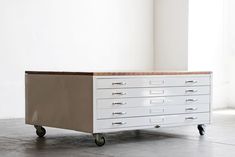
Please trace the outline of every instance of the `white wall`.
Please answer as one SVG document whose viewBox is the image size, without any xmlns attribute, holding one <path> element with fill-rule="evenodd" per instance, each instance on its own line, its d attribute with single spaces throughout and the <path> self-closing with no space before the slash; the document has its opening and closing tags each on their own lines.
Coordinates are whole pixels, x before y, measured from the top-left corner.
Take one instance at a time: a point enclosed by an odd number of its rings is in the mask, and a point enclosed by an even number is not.
<svg viewBox="0 0 235 157">
<path fill-rule="evenodd" d="M 213 71 L 213 108 L 217 109 L 220 108 L 226 108 L 228 105 L 228 99 L 229 75 L 226 56 L 223 50 L 224 45 L 223 44 L 223 34 L 224 12 L 224 5 L 223 0 L 190 0 L 189 3 L 189 70 L 208 70 Z"/>
<path fill-rule="evenodd" d="M 0 118 L 12 118 L 24 116 L 24 70 L 45 70 L 68 71 L 84 71 L 125 70 L 150 70 L 154 69 L 153 52 L 153 0 L 19 0 L 0 0 L 0 66 Z"/>
<path fill-rule="evenodd" d="M 228 80 L 227 82 L 228 86 L 226 93 L 228 96 L 228 107 L 231 108 L 235 108 L 235 69 L 234 71 L 235 63 L 235 1 L 233 0 L 224 0 L 224 30 L 223 28 L 224 36 L 224 53 L 226 60 L 226 64 Z"/>
<path fill-rule="evenodd" d="M 188 0 L 155 0 L 155 66 L 156 70 L 187 70 L 188 64 Z"/>
</svg>

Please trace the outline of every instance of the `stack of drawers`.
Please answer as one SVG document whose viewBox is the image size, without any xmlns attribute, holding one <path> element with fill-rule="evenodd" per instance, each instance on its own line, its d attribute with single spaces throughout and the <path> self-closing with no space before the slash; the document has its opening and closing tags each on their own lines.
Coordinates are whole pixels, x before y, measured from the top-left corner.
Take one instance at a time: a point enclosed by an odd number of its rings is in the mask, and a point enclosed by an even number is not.
<svg viewBox="0 0 235 157">
<path fill-rule="evenodd" d="M 94 124 L 94 132 L 104 132 L 128 130 L 143 128 L 149 128 L 159 126 L 171 126 L 195 124 L 205 124 L 210 123 L 210 115 L 211 75 L 179 75 L 167 76 L 157 75 L 155 76 L 98 76 L 94 77 L 94 104 L 93 108 Z"/>
</svg>

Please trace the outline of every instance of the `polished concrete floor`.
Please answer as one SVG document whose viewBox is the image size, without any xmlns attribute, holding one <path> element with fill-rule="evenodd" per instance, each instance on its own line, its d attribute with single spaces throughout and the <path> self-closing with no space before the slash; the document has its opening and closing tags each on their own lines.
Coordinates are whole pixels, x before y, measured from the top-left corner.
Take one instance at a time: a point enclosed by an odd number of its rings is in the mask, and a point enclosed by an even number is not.
<svg viewBox="0 0 235 157">
<path fill-rule="evenodd" d="M 35 134 L 35 129 L 29 125 L 25 125 L 23 119 L 5 120 L 0 120 L 0 157 L 43 157 L 47 156 L 54 157 L 52 156 L 61 157 L 70 157 L 74 156 L 79 157 L 110 157 L 114 156 L 119 157 L 152 157 L 150 156 L 166 157 L 235 157 L 235 111 L 220 111 L 213 114 L 213 124 L 206 127 L 206 135 L 202 137 L 199 136 L 198 131 L 195 126 L 171 128 L 163 128 L 147 130 L 142 130 L 138 133 L 132 131 L 112 133 L 106 135 L 106 145 L 102 147 L 97 147 L 94 143 L 92 135 L 71 131 L 51 128 L 47 128 L 47 134 L 45 138 L 39 139 Z"/>
</svg>

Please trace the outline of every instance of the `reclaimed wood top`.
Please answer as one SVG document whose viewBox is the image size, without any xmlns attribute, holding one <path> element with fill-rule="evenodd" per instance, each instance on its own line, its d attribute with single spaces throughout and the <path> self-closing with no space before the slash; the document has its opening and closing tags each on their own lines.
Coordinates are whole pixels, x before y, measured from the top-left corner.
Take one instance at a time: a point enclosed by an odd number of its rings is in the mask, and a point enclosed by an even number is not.
<svg viewBox="0 0 235 157">
<path fill-rule="evenodd" d="M 111 76 L 128 75 L 199 75 L 210 74 L 213 72 L 209 71 L 148 71 L 130 72 L 68 72 L 60 71 L 62 72 L 56 71 L 25 71 L 26 74 L 40 74 L 57 75 L 83 75 L 100 76 Z"/>
</svg>

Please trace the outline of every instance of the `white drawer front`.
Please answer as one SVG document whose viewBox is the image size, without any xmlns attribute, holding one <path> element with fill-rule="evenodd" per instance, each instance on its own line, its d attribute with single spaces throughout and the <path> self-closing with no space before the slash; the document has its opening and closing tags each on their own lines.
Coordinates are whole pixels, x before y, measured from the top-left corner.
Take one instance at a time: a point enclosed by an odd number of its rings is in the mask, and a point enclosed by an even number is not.
<svg viewBox="0 0 235 157">
<path fill-rule="evenodd" d="M 158 115 L 171 114 L 178 114 L 189 113 L 204 112 L 208 112 L 209 110 L 209 104 L 199 104 L 195 105 L 185 105 L 169 106 L 151 107 L 146 107 L 130 108 L 112 109 L 99 109 L 97 112 L 97 117 L 98 119 L 117 118 L 129 117 L 146 116 Z"/>
<path fill-rule="evenodd" d="M 97 117 L 98 119 L 111 118 L 115 118 L 128 117 L 145 116 L 151 115 L 164 114 L 164 107 L 160 107 L 158 108 L 151 108 L 153 109 L 147 108 L 134 108 L 112 109 L 99 109 L 97 113 Z"/>
<path fill-rule="evenodd" d="M 96 88 L 100 89 L 105 88 L 122 88 L 141 87 L 154 87 L 173 86 L 193 86 L 210 85 L 210 77 L 180 77 L 182 76 L 176 77 L 159 77 L 155 76 L 157 77 L 145 78 L 103 78 L 99 78 L 97 79 Z"/>
<path fill-rule="evenodd" d="M 123 89 L 102 89 L 96 90 L 96 98 L 119 98 L 138 97 L 147 97 L 164 96 L 187 95 L 192 95 L 209 94 L 210 92 L 210 87 L 208 86 L 201 86 L 197 87 L 175 87 L 157 88 L 141 88 Z"/>
<path fill-rule="evenodd" d="M 98 129 L 112 129 L 121 128 L 132 127 L 145 126 L 149 126 L 150 124 L 150 118 L 148 117 L 140 117 L 136 118 L 127 118 L 113 119 L 97 120 L 97 125 Z M 160 122 L 162 121 L 163 123 L 164 117 L 158 117 L 158 124 L 162 123 Z"/>
<path fill-rule="evenodd" d="M 198 113 L 196 114 L 189 114 L 173 115 L 157 116 L 145 117 L 127 118 L 111 119 L 97 120 L 96 122 L 97 128 L 95 128 L 99 130 L 106 129 L 126 128 L 128 127 L 149 126 L 150 126 L 174 124 L 185 124 L 208 123 L 210 118 L 209 113 Z"/>
<path fill-rule="evenodd" d="M 195 104 L 209 104 L 210 100 L 210 96 L 208 95 L 198 95 L 194 96 L 179 96 L 163 97 L 145 98 L 132 98 L 114 99 L 97 99 L 97 107 L 98 109 L 107 108 L 125 108 L 142 107 L 153 106 L 172 105 L 186 105 Z"/>
<path fill-rule="evenodd" d="M 164 118 L 166 124 L 184 123 L 186 124 L 191 123 L 195 123 L 197 122 L 202 123 L 200 122 L 204 123 L 208 123 L 210 118 L 210 117 L 209 113 L 196 113 L 194 114 L 188 114 L 174 115 L 166 116 L 165 119 Z"/>
<path fill-rule="evenodd" d="M 186 105 L 172 106 L 168 106 L 164 107 L 165 114 L 176 114 L 191 113 L 209 112 L 210 108 L 209 104 L 192 104 L 190 105 Z"/>
</svg>

